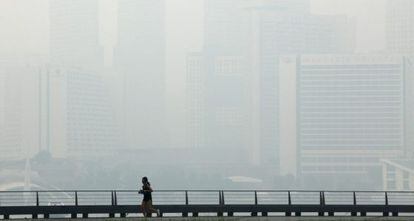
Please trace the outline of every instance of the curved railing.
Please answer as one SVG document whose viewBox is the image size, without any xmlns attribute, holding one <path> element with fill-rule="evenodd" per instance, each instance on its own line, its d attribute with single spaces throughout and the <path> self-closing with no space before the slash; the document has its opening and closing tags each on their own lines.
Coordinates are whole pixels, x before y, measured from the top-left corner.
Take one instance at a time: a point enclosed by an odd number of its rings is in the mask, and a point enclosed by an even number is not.
<svg viewBox="0 0 414 221">
<path fill-rule="evenodd" d="M 156 207 L 161 209 L 162 215 L 172 213 L 179 213 L 186 217 L 190 212 L 194 216 L 204 213 L 216 213 L 219 217 L 225 213 L 230 216 L 236 213 L 249 213 L 254 216 L 260 213 L 265 216 L 274 212 L 282 213 L 287 216 L 294 214 L 299 215 L 309 212 L 320 216 L 338 213 L 344 213 L 353 216 L 359 214 L 364 216 L 368 213 L 380 213 L 385 216 L 391 214 L 395 216 L 399 213 L 414 213 L 414 192 L 402 191 L 315 191 L 293 190 L 158 190 L 153 192 L 153 202 Z M 51 214 L 71 214 L 72 217 L 77 217 L 80 213 L 84 218 L 91 214 L 108 214 L 111 218 L 118 214 L 123 218 L 128 213 L 138 213 L 142 196 L 135 190 L 52 190 L 50 191 L 0 191 L 0 218 L 8 219 L 12 215 L 21 215 L 28 214 L 36 218 L 42 214 L 46 219 Z"/>
</svg>

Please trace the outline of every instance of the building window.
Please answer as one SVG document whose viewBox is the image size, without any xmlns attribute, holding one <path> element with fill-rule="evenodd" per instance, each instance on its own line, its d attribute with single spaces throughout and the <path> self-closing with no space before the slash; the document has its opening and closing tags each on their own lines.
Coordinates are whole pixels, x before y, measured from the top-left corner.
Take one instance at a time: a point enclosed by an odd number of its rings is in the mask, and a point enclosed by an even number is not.
<svg viewBox="0 0 414 221">
<path fill-rule="evenodd" d="M 396 176 L 396 172 L 395 168 L 391 166 L 387 166 L 387 170 L 386 179 L 387 184 L 386 186 L 388 190 L 395 190 L 396 188 L 396 182 L 395 184 Z"/>
<path fill-rule="evenodd" d="M 403 189 L 405 190 L 409 190 L 410 188 L 410 181 L 409 177 L 410 177 L 409 173 L 404 171 L 403 174 Z"/>
</svg>

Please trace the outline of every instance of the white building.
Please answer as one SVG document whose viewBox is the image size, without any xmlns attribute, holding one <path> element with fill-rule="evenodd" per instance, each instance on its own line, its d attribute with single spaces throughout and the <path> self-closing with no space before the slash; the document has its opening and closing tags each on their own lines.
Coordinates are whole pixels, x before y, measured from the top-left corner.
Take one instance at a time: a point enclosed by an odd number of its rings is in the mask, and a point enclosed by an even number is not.
<svg viewBox="0 0 414 221">
<path fill-rule="evenodd" d="M 386 11 L 387 14 L 386 21 L 387 47 L 388 51 L 395 53 L 414 54 L 414 1 L 410 0 L 387 0 Z"/>
<path fill-rule="evenodd" d="M 380 177 L 379 167 L 381 159 L 387 157 L 391 158 L 400 156 L 404 152 L 405 132 L 405 113 L 404 86 L 404 58 L 400 56 L 376 55 L 304 55 L 298 61 L 297 91 L 298 147 L 298 172 L 303 178 L 317 187 L 325 185 L 336 187 L 343 185 L 352 185 L 350 180 L 354 179 L 356 185 L 370 185 Z"/>
<path fill-rule="evenodd" d="M 280 149 L 281 147 L 281 133 L 283 133 L 280 127 L 282 119 L 279 110 L 284 94 L 280 93 L 281 80 L 279 74 L 278 60 L 283 55 L 310 54 L 347 53 L 353 52 L 355 40 L 355 21 L 345 16 L 333 16 L 311 15 L 308 1 L 296 1 L 268 1 L 260 7 L 251 7 L 252 25 L 251 41 L 250 45 L 259 45 L 251 50 L 253 72 L 258 74 L 260 78 L 258 84 L 259 91 L 257 93 L 260 98 L 258 110 L 260 118 L 259 127 L 259 133 L 260 159 L 262 165 L 274 166 L 278 171 L 282 165 Z M 280 170 L 284 174 L 286 171 Z"/>
<path fill-rule="evenodd" d="M 109 104 L 109 97 L 107 88 L 103 81 L 101 76 L 92 70 L 87 70 L 76 67 L 52 67 L 46 70 L 44 83 L 48 89 L 45 95 L 46 99 L 42 102 L 43 108 L 46 113 L 48 124 L 42 131 L 45 138 L 44 144 L 52 155 L 53 157 L 62 158 L 71 157 L 81 159 L 90 159 L 96 157 L 105 157 L 114 156 L 119 150 L 117 133 L 114 120 L 114 113 Z"/>
</svg>

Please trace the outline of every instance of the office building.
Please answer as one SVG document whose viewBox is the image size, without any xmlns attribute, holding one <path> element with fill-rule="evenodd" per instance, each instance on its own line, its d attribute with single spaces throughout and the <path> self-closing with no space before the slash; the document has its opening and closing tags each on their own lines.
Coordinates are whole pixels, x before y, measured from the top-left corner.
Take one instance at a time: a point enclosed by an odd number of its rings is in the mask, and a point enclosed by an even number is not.
<svg viewBox="0 0 414 221">
<path fill-rule="evenodd" d="M 167 147 L 167 139 L 165 105 L 165 61 L 166 40 L 165 25 L 165 0 L 120 0 L 118 3 L 118 43 L 115 49 L 114 56 L 114 62 L 116 71 L 122 81 L 122 94 L 120 99 L 123 101 L 122 110 L 124 118 L 122 128 L 123 140 L 126 151 L 138 153 L 137 150 L 148 149 L 161 149 Z"/>
<path fill-rule="evenodd" d="M 409 54 L 414 54 L 414 2 L 411 0 L 388 0 L 386 6 L 386 36 L 387 50 L 392 53 Z"/>
<path fill-rule="evenodd" d="M 383 55 L 303 55 L 298 60 L 297 92 L 298 150 L 298 172 L 306 183 L 321 187 L 341 188 L 346 186 L 367 187 L 374 184 L 381 175 L 379 168 L 380 159 L 387 157 L 391 158 L 399 156 L 404 152 L 405 132 L 405 122 L 404 77 L 405 73 L 403 57 Z"/>
<path fill-rule="evenodd" d="M 103 49 L 99 42 L 99 29 L 98 12 L 99 8 L 97 0 L 74 0 L 68 1 L 50 0 L 49 4 L 50 36 L 50 60 L 53 65 L 76 66 L 89 69 L 97 69 L 101 67 L 103 63 Z"/>
</svg>

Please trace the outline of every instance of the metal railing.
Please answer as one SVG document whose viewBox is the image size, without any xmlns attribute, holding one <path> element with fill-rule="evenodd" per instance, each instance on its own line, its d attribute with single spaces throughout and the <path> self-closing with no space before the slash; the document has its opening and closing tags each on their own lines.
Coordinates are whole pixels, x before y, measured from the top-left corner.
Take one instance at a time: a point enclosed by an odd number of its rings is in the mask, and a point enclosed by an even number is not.
<svg viewBox="0 0 414 221">
<path fill-rule="evenodd" d="M 162 214 L 177 213 L 187 216 L 191 212 L 193 216 L 197 216 L 201 213 L 216 213 L 219 217 L 226 213 L 231 217 L 236 213 L 249 213 L 253 216 L 260 214 L 266 216 L 270 213 L 282 213 L 287 216 L 294 214 L 298 216 L 308 212 L 315 213 L 320 216 L 333 215 L 340 212 L 354 216 L 358 214 L 365 217 L 367 213 L 380 213 L 384 216 L 392 215 L 396 216 L 400 213 L 414 213 L 414 192 L 380 191 L 319 191 L 285 190 L 159 190 L 153 192 L 153 198 L 154 206 L 161 209 Z M 0 192 L 0 218 L 9 219 L 11 215 L 21 215 L 28 214 L 35 218 L 42 214 L 46 219 L 51 214 L 70 214 L 74 218 L 80 214 L 84 217 L 88 217 L 88 214 L 108 214 L 113 217 L 117 214 L 124 218 L 127 213 L 140 213 L 139 205 L 143 196 L 135 190 L 63 190 L 61 191 L 6 191 Z"/>
</svg>

